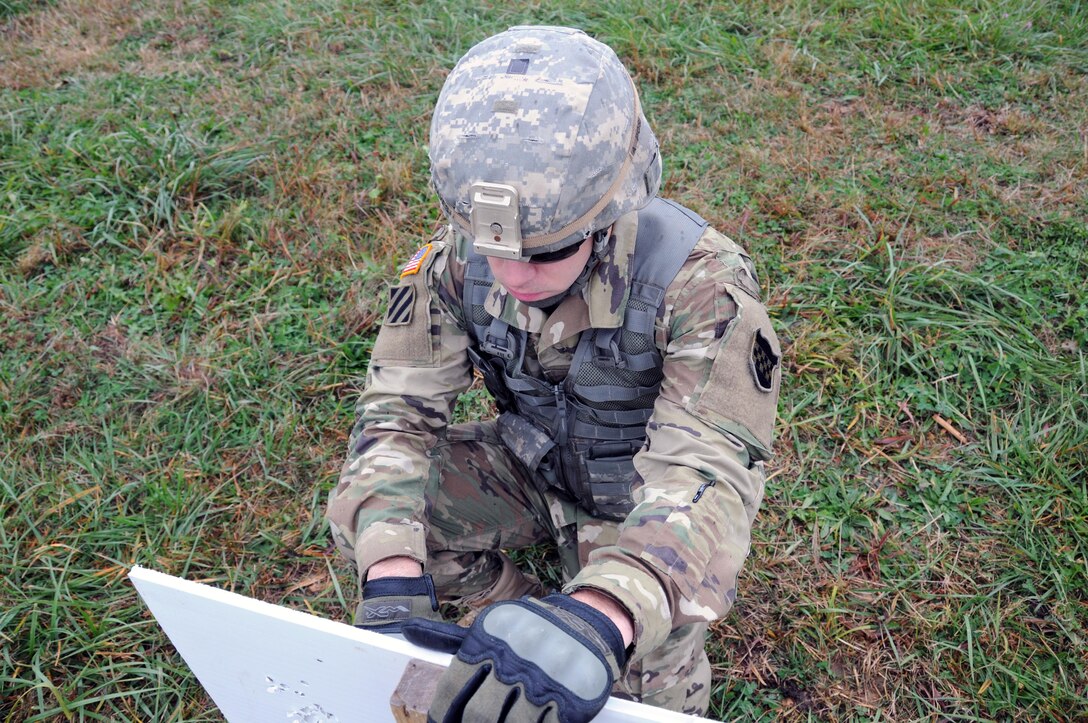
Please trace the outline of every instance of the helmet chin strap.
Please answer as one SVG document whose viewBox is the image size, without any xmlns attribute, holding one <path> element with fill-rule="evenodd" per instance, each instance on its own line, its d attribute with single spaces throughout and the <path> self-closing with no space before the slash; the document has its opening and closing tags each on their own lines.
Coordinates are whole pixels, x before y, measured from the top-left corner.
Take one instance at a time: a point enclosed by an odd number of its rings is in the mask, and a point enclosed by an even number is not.
<svg viewBox="0 0 1088 723">
<path fill-rule="evenodd" d="M 610 226 L 594 235 L 591 253 L 584 268 L 569 288 L 565 291 L 548 298 L 538 300 L 521 302 L 531 307 L 545 309 L 549 309 L 555 306 L 567 297 L 580 293 L 589 281 L 590 276 L 611 244 L 612 238 L 612 227 Z"/>
</svg>

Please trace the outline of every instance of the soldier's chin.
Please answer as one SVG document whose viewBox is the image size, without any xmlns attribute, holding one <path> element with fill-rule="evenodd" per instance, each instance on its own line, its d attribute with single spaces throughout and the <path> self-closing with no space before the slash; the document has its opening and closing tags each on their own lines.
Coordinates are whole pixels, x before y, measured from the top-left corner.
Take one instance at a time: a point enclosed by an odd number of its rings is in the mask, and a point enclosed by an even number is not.
<svg viewBox="0 0 1088 723">
<path fill-rule="evenodd" d="M 529 294 L 522 294 L 511 292 L 514 297 L 527 306 L 539 308 L 547 308 L 555 305 L 565 297 L 568 293 L 564 292 L 557 294 L 548 295 L 547 293 Z"/>
<path fill-rule="evenodd" d="M 523 292 L 511 290 L 508 290 L 510 294 L 514 296 L 518 300 L 525 303 L 530 303 L 546 299 L 553 295 L 543 292 Z"/>
</svg>

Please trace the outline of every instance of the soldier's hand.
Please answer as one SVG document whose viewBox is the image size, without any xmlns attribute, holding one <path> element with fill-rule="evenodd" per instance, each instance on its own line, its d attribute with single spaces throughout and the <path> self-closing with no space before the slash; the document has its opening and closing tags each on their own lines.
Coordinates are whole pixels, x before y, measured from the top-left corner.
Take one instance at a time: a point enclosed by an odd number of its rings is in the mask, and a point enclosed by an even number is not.
<svg viewBox="0 0 1088 723">
<path fill-rule="evenodd" d="M 482 610 L 469 629 L 446 623 L 412 619 L 403 625 L 403 635 L 412 643 L 457 655 L 440 681 L 427 719 L 434 723 L 459 723 L 463 721 L 578 723 L 591 720 L 604 706 L 626 657 L 620 632 L 608 617 L 586 604 L 565 595 L 554 594 L 538 600 L 527 597 L 496 603 Z"/>
<path fill-rule="evenodd" d="M 354 625 L 360 628 L 386 634 L 400 635 L 403 623 L 411 618 L 421 618 L 441 621 L 438 602 L 430 574 L 410 577 L 385 577 L 369 580 L 363 586 L 362 600 L 356 610 Z"/>
</svg>

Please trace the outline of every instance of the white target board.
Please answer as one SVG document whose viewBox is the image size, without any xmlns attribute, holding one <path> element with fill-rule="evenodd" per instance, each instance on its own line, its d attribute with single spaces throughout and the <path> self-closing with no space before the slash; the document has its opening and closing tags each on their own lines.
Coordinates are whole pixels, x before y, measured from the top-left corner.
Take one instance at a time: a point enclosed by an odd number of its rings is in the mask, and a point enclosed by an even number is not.
<svg viewBox="0 0 1088 723">
<path fill-rule="evenodd" d="M 395 721 L 388 702 L 409 661 L 413 659 L 448 666 L 451 656 L 415 646 L 411 643 L 136 566 L 129 571 L 129 578 L 177 650 L 229 723 L 382 723 Z M 613 698 L 595 720 L 599 723 L 676 723 L 709 720 Z"/>
</svg>

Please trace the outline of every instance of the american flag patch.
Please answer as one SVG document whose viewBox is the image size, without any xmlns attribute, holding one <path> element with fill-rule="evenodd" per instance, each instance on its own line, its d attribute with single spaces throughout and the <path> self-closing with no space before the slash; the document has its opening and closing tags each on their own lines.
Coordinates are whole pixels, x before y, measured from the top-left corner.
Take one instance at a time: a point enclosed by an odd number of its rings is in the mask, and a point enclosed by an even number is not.
<svg viewBox="0 0 1088 723">
<path fill-rule="evenodd" d="M 415 287 L 411 285 L 391 287 L 390 291 L 385 323 L 391 326 L 398 325 L 406 325 L 410 323 L 415 299 Z"/>
<path fill-rule="evenodd" d="M 428 243 L 417 250 L 411 258 L 402 268 L 400 274 L 401 278 L 418 273 L 424 261 L 431 252 L 432 244 Z"/>
</svg>

